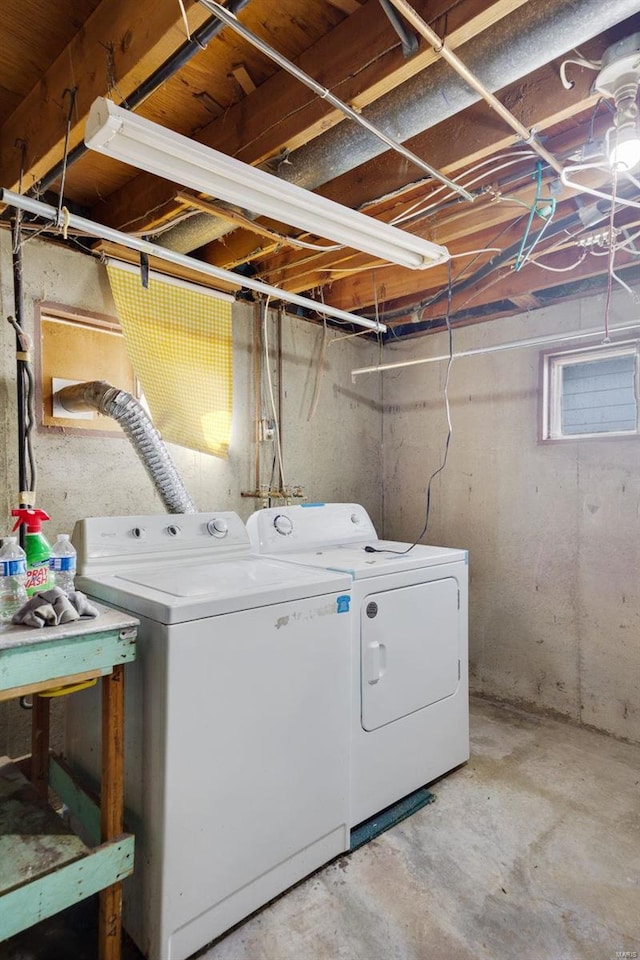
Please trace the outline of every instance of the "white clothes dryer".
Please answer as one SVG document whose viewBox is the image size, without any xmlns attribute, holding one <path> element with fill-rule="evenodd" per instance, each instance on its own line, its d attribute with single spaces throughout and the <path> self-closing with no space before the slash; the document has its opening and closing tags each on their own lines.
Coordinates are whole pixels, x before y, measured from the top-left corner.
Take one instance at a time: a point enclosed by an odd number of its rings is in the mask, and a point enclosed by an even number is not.
<svg viewBox="0 0 640 960">
<path fill-rule="evenodd" d="M 352 683 L 350 821 L 352 827 L 466 761 L 469 756 L 468 691 L 468 554 L 466 550 L 417 545 L 404 555 L 387 551 L 403 551 L 411 545 L 379 540 L 366 510 L 358 504 L 306 504 L 258 510 L 246 523 L 255 552 L 299 565 L 349 574 L 352 581 Z M 366 552 L 367 546 L 383 552 Z"/>
<path fill-rule="evenodd" d="M 183 960 L 349 846 L 348 801 L 348 744 L 350 651 L 349 577 L 251 556 L 247 531 L 237 514 L 225 513 L 84 519 L 77 524 L 72 538 L 78 551 L 78 586 L 89 595 L 136 615 L 141 620 L 136 660 L 125 671 L 125 801 L 128 821 L 136 836 L 135 873 L 124 885 L 124 924 L 148 960 Z M 69 697 L 65 749 L 72 768 L 98 778 L 99 687 Z"/>
</svg>

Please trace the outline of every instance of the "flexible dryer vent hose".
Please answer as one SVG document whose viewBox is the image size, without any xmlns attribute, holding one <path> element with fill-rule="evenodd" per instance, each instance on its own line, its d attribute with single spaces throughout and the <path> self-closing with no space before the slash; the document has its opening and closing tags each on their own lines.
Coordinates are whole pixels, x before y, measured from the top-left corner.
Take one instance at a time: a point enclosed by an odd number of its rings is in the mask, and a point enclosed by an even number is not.
<svg viewBox="0 0 640 960">
<path fill-rule="evenodd" d="M 78 411 L 95 410 L 116 420 L 120 425 L 135 449 L 169 513 L 192 513 L 197 512 L 171 457 L 157 430 L 138 400 L 129 393 L 113 386 L 105 381 L 90 381 L 66 387 L 57 392 L 56 398 L 65 409 L 71 412 Z"/>
</svg>

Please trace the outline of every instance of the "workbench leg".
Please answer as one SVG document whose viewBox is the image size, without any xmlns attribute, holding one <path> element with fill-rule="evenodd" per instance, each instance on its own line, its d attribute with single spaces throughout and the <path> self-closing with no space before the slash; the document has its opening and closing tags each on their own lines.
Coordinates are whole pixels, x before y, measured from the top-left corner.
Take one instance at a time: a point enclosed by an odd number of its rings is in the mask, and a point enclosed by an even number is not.
<svg viewBox="0 0 640 960">
<path fill-rule="evenodd" d="M 101 836 L 103 842 L 123 833 L 124 753 L 124 665 L 115 665 L 112 673 L 102 679 L 102 739 Z M 99 895 L 99 960 L 121 960 L 121 937 L 122 883 L 117 883 L 101 891 Z"/>
<path fill-rule="evenodd" d="M 50 699 L 34 694 L 32 700 L 33 705 L 32 718 L 31 780 L 40 796 L 48 800 L 48 774 L 49 752 L 50 722 Z"/>
</svg>

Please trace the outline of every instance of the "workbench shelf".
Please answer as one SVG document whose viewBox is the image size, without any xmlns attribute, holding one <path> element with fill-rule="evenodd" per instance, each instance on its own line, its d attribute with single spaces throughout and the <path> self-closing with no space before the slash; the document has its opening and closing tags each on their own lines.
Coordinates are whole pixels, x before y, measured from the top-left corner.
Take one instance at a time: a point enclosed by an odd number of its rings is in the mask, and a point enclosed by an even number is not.
<svg viewBox="0 0 640 960">
<path fill-rule="evenodd" d="M 18 763 L 0 757 L 0 942 L 98 892 L 99 896 L 99 960 L 119 960 L 121 953 L 121 881 L 134 870 L 134 836 L 123 832 L 124 736 L 124 665 L 134 659 L 137 619 L 99 605 L 99 618 L 39 629 L 0 625 L 0 700 L 32 695 L 32 756 Z M 99 681 L 102 685 L 102 767 L 101 800 L 99 806 L 75 780 L 63 761 L 49 754 L 49 690 Z M 49 805 L 49 787 L 69 811 L 69 819 L 80 824 L 81 839 Z"/>
</svg>

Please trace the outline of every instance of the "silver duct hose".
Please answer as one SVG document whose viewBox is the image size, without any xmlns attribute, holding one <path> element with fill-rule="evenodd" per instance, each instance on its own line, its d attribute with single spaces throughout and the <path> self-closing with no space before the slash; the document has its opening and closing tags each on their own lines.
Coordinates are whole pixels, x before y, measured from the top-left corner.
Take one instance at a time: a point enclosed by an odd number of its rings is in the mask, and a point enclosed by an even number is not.
<svg viewBox="0 0 640 960">
<path fill-rule="evenodd" d="M 95 410 L 116 420 L 131 442 L 169 513 L 196 513 L 196 507 L 190 497 L 167 449 L 157 430 L 138 400 L 128 392 L 115 387 L 104 381 L 92 381 L 65 387 L 56 393 L 56 398 L 67 411 Z"/>
</svg>

